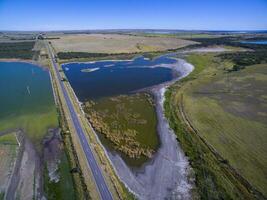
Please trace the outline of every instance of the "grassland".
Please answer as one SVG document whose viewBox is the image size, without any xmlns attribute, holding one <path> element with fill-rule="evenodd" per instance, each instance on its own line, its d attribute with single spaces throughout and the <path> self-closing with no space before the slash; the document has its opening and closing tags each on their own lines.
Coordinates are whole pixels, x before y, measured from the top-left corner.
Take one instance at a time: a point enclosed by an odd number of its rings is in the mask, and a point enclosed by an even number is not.
<svg viewBox="0 0 267 200">
<path fill-rule="evenodd" d="M 196 174 L 196 182 L 201 198 L 224 199 L 244 199 L 263 198 L 259 191 L 266 195 L 266 161 L 266 147 L 267 137 L 265 133 L 267 132 L 266 121 L 266 90 L 264 86 L 267 80 L 266 71 L 266 64 L 248 66 L 243 70 L 236 72 L 228 72 L 235 64 L 228 60 L 222 60 L 214 54 L 192 54 L 186 58 L 196 67 L 191 75 L 180 82 L 171 87 L 167 93 L 165 106 L 166 114 L 172 127 L 178 135 L 178 139 L 190 160 L 192 166 L 195 170 Z"/>
<path fill-rule="evenodd" d="M 175 49 L 196 43 L 191 41 L 180 39 L 168 37 L 150 37 L 136 36 L 117 34 L 77 34 L 73 35 L 69 34 L 67 35 L 60 35 L 60 39 L 55 40 L 51 40 L 51 42 L 57 52 L 77 52 L 100 53 L 106 53 L 110 54 L 119 53 L 131 53 L 153 51 L 161 51 L 169 49 Z"/>
<path fill-rule="evenodd" d="M 13 133 L 9 133 L 11 134 L 8 134 L 0 136 L 0 156 L 1 160 L 0 165 L 0 199 L 2 199 L 4 198 L 4 194 L 7 188 L 9 179 L 10 179 L 10 175 L 12 172 L 17 153 L 18 145 L 15 134 Z"/>
<path fill-rule="evenodd" d="M 229 36 L 229 35 L 218 34 L 206 33 L 188 32 L 182 32 L 178 33 L 137 33 L 132 33 L 132 35 L 140 36 L 155 37 L 173 37 L 182 39 L 186 39 L 203 38 L 217 38 Z"/>
<path fill-rule="evenodd" d="M 151 157 L 153 153 L 159 145 L 157 134 L 157 120 L 152 98 L 150 95 L 143 93 L 133 95 L 103 98 L 102 99 L 85 103 L 85 112 L 88 113 L 88 119 L 96 130 L 103 135 L 102 140 L 105 139 L 104 143 L 108 144 L 114 149 L 122 153 L 127 156 L 126 161 L 132 164 L 138 165 L 143 163 L 147 158 Z"/>
</svg>

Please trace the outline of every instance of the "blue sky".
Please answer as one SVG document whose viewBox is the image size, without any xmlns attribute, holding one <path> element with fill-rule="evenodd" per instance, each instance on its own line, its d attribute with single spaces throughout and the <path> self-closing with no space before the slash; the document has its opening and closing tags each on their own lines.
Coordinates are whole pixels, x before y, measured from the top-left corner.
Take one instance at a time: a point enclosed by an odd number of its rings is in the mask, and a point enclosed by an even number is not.
<svg viewBox="0 0 267 200">
<path fill-rule="evenodd" d="M 0 0 L 0 30 L 57 30 L 92 29 L 116 29 L 139 28 L 165 29 L 227 30 L 260 30 L 267 29 L 267 0 L 43 0 Z"/>
</svg>

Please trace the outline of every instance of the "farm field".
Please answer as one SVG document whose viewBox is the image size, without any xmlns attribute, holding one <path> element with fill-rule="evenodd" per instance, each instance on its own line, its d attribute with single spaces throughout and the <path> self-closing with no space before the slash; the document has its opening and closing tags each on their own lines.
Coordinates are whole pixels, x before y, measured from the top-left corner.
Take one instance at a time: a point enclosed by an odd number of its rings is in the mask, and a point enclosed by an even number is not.
<svg viewBox="0 0 267 200">
<path fill-rule="evenodd" d="M 212 84 L 210 83 L 199 85 L 188 96 L 184 94 L 184 109 L 193 125 L 206 140 L 236 169 L 248 180 L 260 190 L 265 193 L 267 186 L 267 182 L 265 178 L 267 172 L 265 166 L 267 166 L 267 159 L 266 155 L 267 147 L 267 125 L 267 103 L 265 86 L 267 83 L 267 72 L 266 70 L 267 64 L 250 66 L 246 69 L 236 74 L 230 74 L 229 77 L 223 77 L 213 80 Z"/>
<path fill-rule="evenodd" d="M 150 52 L 153 51 L 162 51 L 170 49 L 175 49 L 183 47 L 191 44 L 195 44 L 196 42 L 180 39 L 168 37 L 152 37 L 136 36 L 117 34 L 69 34 L 67 35 L 59 35 L 60 39 L 51 40 L 52 45 L 54 46 L 57 52 L 77 52 L 100 53 L 112 54 L 125 53 Z"/>
<path fill-rule="evenodd" d="M 174 85 L 171 90 L 171 107 L 176 110 L 176 114 L 181 113 L 202 139 L 225 159 L 224 162 L 229 164 L 254 187 L 265 195 L 267 190 L 266 174 L 267 156 L 266 158 L 267 145 L 267 125 L 267 108 L 266 90 L 267 78 L 267 64 L 261 64 L 248 66 L 244 69 L 238 71 L 226 72 L 234 66 L 229 60 L 222 60 L 215 54 L 210 53 L 208 54 L 191 54 L 186 59 L 196 67 L 192 74 L 186 78 L 179 84 Z M 232 187 L 233 182 L 223 178 L 222 172 L 214 169 L 215 175 L 221 178 L 218 184 L 222 184 L 231 196 L 236 194 Z M 215 164 L 209 160 L 211 166 Z"/>
<path fill-rule="evenodd" d="M 18 41 L 20 42 L 0 42 L 0 59 L 11 59 L 15 58 L 26 59 L 31 59 L 33 56 L 33 52 L 32 50 L 34 46 L 35 42 L 31 41 L 26 41 L 22 42 Z"/>
</svg>

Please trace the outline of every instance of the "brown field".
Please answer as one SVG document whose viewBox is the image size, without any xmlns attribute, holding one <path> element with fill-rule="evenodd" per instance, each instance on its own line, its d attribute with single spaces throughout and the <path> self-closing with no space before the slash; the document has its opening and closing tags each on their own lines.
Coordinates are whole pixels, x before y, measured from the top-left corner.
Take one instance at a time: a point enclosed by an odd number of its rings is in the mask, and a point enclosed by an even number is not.
<svg viewBox="0 0 267 200">
<path fill-rule="evenodd" d="M 159 51 L 163 51 L 169 49 L 174 49 L 183 47 L 195 43 L 195 42 L 187 40 L 180 39 L 168 37 L 153 37 L 135 36 L 116 34 L 74 34 L 72 35 L 61 35 L 59 39 L 55 40 L 51 40 L 52 45 L 54 46 L 57 52 L 78 52 L 101 53 L 127 53 L 140 52 Z"/>
</svg>

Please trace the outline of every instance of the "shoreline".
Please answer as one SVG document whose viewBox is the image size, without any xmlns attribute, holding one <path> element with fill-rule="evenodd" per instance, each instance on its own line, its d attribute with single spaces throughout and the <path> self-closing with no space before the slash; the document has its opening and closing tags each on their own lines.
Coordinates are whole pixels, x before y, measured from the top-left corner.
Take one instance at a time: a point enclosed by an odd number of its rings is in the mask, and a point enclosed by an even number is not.
<svg viewBox="0 0 267 200">
<path fill-rule="evenodd" d="M 41 64 L 37 61 L 35 61 L 31 59 L 22 59 L 13 58 L 9 59 L 0 59 L 0 62 L 12 63 L 13 62 L 22 63 L 26 63 L 30 64 L 35 65 L 45 70 L 46 70 L 50 71 L 49 67 Z"/>
<path fill-rule="evenodd" d="M 164 115 L 164 110 L 163 105 L 165 97 L 164 94 L 167 88 L 171 85 L 189 74 L 194 68 L 191 64 L 180 58 L 174 58 L 178 61 L 174 64 L 168 65 L 162 65 L 171 69 L 179 75 L 171 80 L 152 87 L 142 89 L 144 92 L 144 89 L 149 90 L 154 97 L 156 112 L 158 121 L 157 125 L 158 135 L 160 141 L 160 145 L 153 157 L 146 162 L 138 169 L 134 170 L 125 163 L 118 153 L 107 150 L 101 142 L 95 131 L 89 122 L 88 122 L 94 133 L 98 142 L 102 147 L 107 157 L 119 179 L 124 183 L 125 187 L 137 197 L 141 199 L 161 199 L 165 197 L 169 197 L 174 195 L 183 197 L 181 199 L 190 199 L 190 192 L 193 186 L 188 180 L 190 168 L 189 163 L 177 141 L 176 136 L 170 128 L 167 120 Z M 82 102 L 80 102 L 72 87 L 70 86 L 71 91 L 79 105 L 81 112 L 85 114 L 82 108 Z M 162 181 L 166 183 L 163 188 L 161 185 Z M 95 61 L 89 63 L 103 62 L 105 61 Z M 169 192 L 170 188 L 172 188 L 172 192 Z M 158 181 L 153 181 L 154 179 L 158 179 Z M 160 177 L 163 173 L 164 177 Z M 146 185 L 141 184 L 146 182 Z M 79 63 L 78 61 L 73 63 Z M 166 169 L 168 169 L 166 173 Z"/>
<path fill-rule="evenodd" d="M 182 59 L 178 59 L 178 63 L 174 70 L 179 71 L 180 76 L 172 80 L 158 85 L 151 88 L 150 89 L 155 98 L 157 116 L 158 120 L 158 136 L 159 136 L 161 145 L 153 157 L 148 161 L 139 169 L 136 171 L 131 170 L 118 154 L 113 152 L 107 152 L 118 175 L 122 181 L 135 195 L 141 199 L 161 199 L 170 195 L 174 195 L 182 197 L 182 199 L 190 199 L 190 192 L 193 187 L 188 181 L 189 172 L 190 168 L 189 163 L 177 141 L 174 132 L 170 128 L 168 122 L 165 118 L 163 104 L 165 99 L 164 94 L 167 88 L 175 82 L 185 77 L 193 70 L 193 66 Z M 166 184 L 164 188 L 158 183 L 165 182 Z M 165 152 L 167 148 L 171 153 Z M 165 178 L 160 177 L 163 173 Z M 158 185 L 153 185 L 156 181 Z M 172 187 L 172 192 L 168 191 Z M 146 182 L 146 185 L 141 184 Z M 178 180 L 179 184 L 176 184 Z M 168 169 L 166 173 L 166 169 Z M 158 179 L 158 181 L 154 180 Z"/>
<path fill-rule="evenodd" d="M 73 61 L 69 62 L 61 63 L 61 67 L 62 66 L 70 64 L 94 64 L 98 62 L 128 62 L 135 61 L 133 60 L 137 57 L 132 58 L 134 59 L 128 59 L 124 60 L 116 59 L 100 60 L 90 61 L 83 61 L 85 62 L 81 61 L 82 62 L 78 61 L 78 62 Z"/>
<path fill-rule="evenodd" d="M 31 59 L 26 59 L 12 58 L 8 59 L 4 58 L 5 59 L 1 58 L 0 61 L 1 62 L 21 62 L 33 64 L 37 64 L 38 65 L 39 64 L 40 65 L 38 62 Z"/>
</svg>

